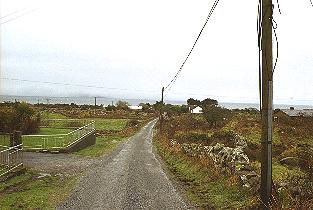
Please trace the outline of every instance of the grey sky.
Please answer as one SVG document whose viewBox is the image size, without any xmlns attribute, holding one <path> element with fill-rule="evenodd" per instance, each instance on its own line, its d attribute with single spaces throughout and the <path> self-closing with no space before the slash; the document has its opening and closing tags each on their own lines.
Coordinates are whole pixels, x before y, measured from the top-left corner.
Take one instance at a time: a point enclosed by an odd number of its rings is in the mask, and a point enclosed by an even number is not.
<svg viewBox="0 0 313 210">
<path fill-rule="evenodd" d="M 35 10 L 17 19 L 1 25 L 1 77 L 109 87 L 119 89 L 98 89 L 1 80 L 1 94 L 20 95 L 50 95 L 54 96 L 89 95 L 158 99 L 161 87 L 166 85 L 175 74 L 193 43 L 202 26 L 212 4 L 213 0 L 131 0 L 83 0 L 1 0 L 1 16 L 20 10 L 24 11 L 0 20 L 2 22 L 31 10 Z M 257 0 L 221 0 L 199 41 L 197 46 L 176 83 L 166 98 L 177 99 L 213 97 L 220 101 L 237 102 L 258 102 L 258 57 L 256 24 L 257 12 Z M 279 60 L 274 77 L 274 101 L 278 103 L 301 104 L 313 104 L 313 9 L 308 0 L 292 1 L 292 0 L 280 1 L 281 15 L 276 8 L 274 17 L 278 25 L 277 31 L 279 42 Z"/>
</svg>

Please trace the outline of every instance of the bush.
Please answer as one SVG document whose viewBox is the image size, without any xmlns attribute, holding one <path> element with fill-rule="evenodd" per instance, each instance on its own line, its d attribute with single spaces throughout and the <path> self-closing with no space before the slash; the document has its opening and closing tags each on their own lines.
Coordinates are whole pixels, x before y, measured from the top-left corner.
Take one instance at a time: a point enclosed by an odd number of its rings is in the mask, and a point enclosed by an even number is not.
<svg viewBox="0 0 313 210">
<path fill-rule="evenodd" d="M 205 119 L 206 119 L 210 126 L 210 127 L 214 127 L 221 126 L 225 124 L 227 119 L 231 117 L 231 111 L 225 108 L 224 108 L 217 106 L 208 106 L 210 107 L 205 107 L 203 110 L 203 115 Z"/>
<path fill-rule="evenodd" d="M 30 107 L 30 105 L 24 102 L 20 103 L 18 103 L 10 104 L 4 107 L 1 107 L 0 112 L 0 132 L 9 133 L 13 132 L 13 130 L 17 130 L 22 131 L 23 134 L 28 134 L 37 132 L 39 130 L 40 120 L 40 115 L 35 115 L 35 114 L 34 110 Z"/>
<path fill-rule="evenodd" d="M 227 131 L 221 130 L 216 132 L 211 136 L 212 140 L 212 144 L 221 143 L 225 145 L 226 146 L 231 147 L 235 147 L 237 135 L 234 131 Z"/>
<path fill-rule="evenodd" d="M 139 125 L 139 121 L 135 119 L 132 119 L 128 121 L 126 125 L 128 127 L 137 127 Z"/>
<path fill-rule="evenodd" d="M 210 138 L 207 133 L 191 132 L 176 132 L 174 136 L 174 138 L 181 142 L 185 142 L 186 141 L 190 142 L 203 143 L 208 143 L 210 139 Z"/>
</svg>

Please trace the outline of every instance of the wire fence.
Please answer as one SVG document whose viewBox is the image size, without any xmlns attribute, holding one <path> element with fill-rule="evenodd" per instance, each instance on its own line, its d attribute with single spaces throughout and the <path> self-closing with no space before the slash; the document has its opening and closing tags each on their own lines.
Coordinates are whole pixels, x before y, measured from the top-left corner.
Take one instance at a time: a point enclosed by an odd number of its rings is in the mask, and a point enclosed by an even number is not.
<svg viewBox="0 0 313 210">
<path fill-rule="evenodd" d="M 23 166 L 23 161 L 22 163 L 23 157 L 22 149 L 23 151 L 23 145 L 21 144 L 13 147 L 10 147 L 1 151 L 0 152 L 0 177 L 1 177 L 14 170 Z"/>
<path fill-rule="evenodd" d="M 93 121 L 88 121 L 90 122 L 81 127 L 77 128 L 77 129 L 66 134 L 43 135 L 22 135 L 22 139 L 24 149 L 37 150 L 49 150 L 54 149 L 56 150 L 68 147 L 95 131 L 95 122 Z M 62 120 L 54 120 L 54 123 L 58 123 L 62 122 Z M 67 119 L 63 121 L 67 121 Z"/>
</svg>

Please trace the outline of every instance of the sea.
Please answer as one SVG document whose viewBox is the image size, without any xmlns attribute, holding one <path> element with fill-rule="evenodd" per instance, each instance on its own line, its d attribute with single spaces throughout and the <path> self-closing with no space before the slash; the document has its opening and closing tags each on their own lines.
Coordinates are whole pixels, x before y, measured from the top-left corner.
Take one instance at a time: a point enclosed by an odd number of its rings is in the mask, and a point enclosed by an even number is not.
<svg viewBox="0 0 313 210">
<path fill-rule="evenodd" d="M 4 95 L 0 95 L 0 102 L 13 102 L 17 101 L 21 102 L 23 101 L 32 104 L 36 104 L 40 103 L 47 104 L 69 104 L 74 103 L 78 105 L 85 105 L 83 104 L 91 105 L 95 105 L 95 97 L 84 96 L 62 97 L 35 96 L 22 96 Z M 141 103 L 147 103 L 154 104 L 157 100 L 147 99 L 138 99 L 116 98 L 100 97 L 96 97 L 96 105 L 102 105 L 106 106 L 110 104 L 115 104 L 118 100 L 127 101 L 131 105 L 137 105 Z M 231 109 L 239 109 L 252 108 L 259 109 L 260 105 L 257 103 L 244 103 L 224 102 L 220 102 L 219 105 L 226 108 Z M 281 104 L 274 104 L 274 109 L 278 108 L 281 109 L 288 109 L 291 107 L 293 107 L 300 110 L 305 109 L 313 109 L 313 106 L 307 105 L 303 105 Z M 186 101 L 172 100 L 167 100 L 166 103 L 178 105 L 186 104 Z"/>
</svg>

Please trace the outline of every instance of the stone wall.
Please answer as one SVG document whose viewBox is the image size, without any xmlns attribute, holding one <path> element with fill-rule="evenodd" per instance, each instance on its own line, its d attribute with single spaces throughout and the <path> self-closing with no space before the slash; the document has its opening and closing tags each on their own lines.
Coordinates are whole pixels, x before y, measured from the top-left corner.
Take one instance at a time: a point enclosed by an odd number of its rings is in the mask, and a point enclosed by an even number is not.
<svg viewBox="0 0 313 210">
<path fill-rule="evenodd" d="M 230 171 L 235 174 L 239 176 L 244 187 L 251 188 L 256 191 L 259 189 L 260 180 L 260 176 L 254 171 L 250 164 L 249 157 L 245 154 L 243 149 L 248 146 L 245 139 L 241 137 L 237 133 L 235 140 L 235 147 L 228 147 L 223 145 L 225 144 L 217 143 L 214 145 L 207 146 L 200 144 L 193 143 L 189 144 L 185 143 L 180 145 L 176 140 L 171 140 L 170 144 L 173 146 L 179 146 L 188 156 L 195 157 L 210 157 L 214 163 L 214 166 L 221 171 Z"/>
</svg>

